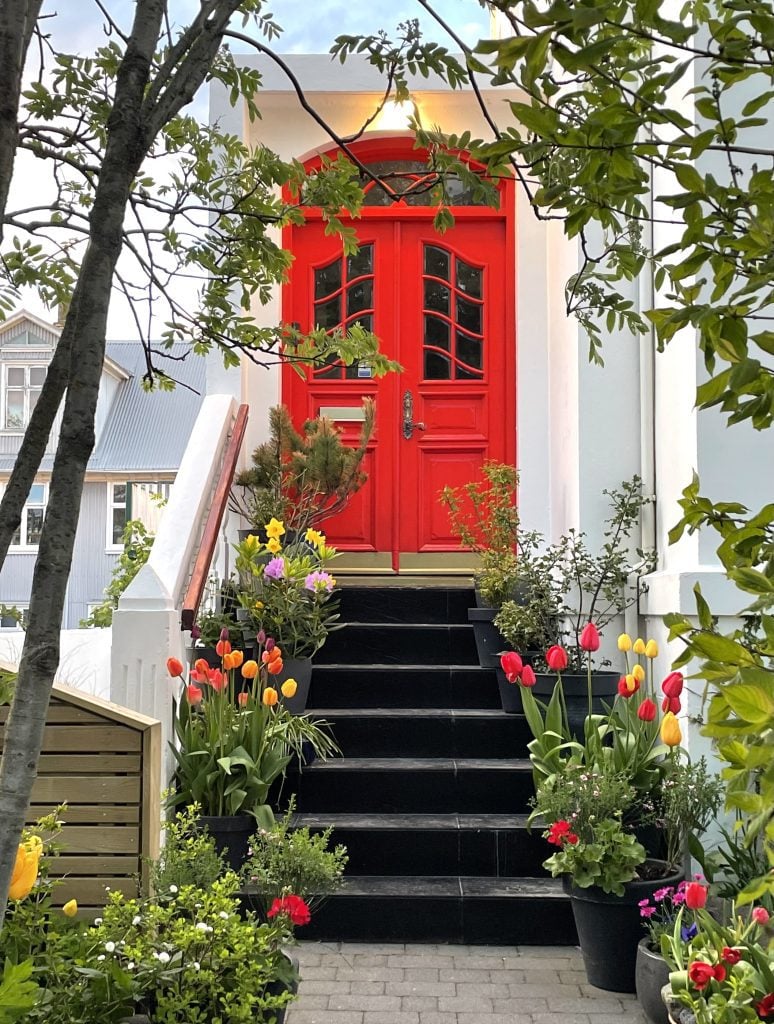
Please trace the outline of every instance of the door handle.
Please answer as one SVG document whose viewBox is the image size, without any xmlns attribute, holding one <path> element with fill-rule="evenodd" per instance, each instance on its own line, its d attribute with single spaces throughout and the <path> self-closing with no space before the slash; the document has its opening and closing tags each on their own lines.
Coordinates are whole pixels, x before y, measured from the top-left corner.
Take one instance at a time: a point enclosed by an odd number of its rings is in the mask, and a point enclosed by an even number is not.
<svg viewBox="0 0 774 1024">
<path fill-rule="evenodd" d="M 412 438 L 414 430 L 424 431 L 426 427 L 424 423 L 413 420 L 413 396 L 411 390 L 406 390 L 403 397 L 403 414 L 402 431 L 404 439 L 409 440 Z"/>
</svg>

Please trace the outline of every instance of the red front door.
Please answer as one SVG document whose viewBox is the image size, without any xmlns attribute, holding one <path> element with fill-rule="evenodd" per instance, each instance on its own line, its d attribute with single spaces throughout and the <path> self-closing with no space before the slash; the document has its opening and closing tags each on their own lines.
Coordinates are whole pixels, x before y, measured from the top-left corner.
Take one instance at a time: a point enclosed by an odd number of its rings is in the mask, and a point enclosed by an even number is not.
<svg viewBox="0 0 774 1024">
<path fill-rule="evenodd" d="M 318 325 L 330 329 L 359 322 L 380 337 L 382 350 L 401 364 L 404 372 L 376 380 L 368 378 L 368 368 L 335 364 L 308 372 L 305 381 L 287 367 L 283 372 L 283 397 L 297 423 L 313 415 L 330 414 L 353 440 L 360 429 L 354 418 L 364 395 L 376 398 L 376 431 L 367 458 L 368 482 L 343 514 L 324 525 L 330 540 L 344 550 L 390 553 L 393 568 L 422 565 L 416 556 L 459 549 L 438 496 L 445 484 L 461 484 L 477 477 L 484 459 L 513 462 L 515 454 L 513 279 L 507 277 L 506 219 L 492 216 L 462 218 L 443 236 L 436 233 L 429 218 L 411 212 L 388 217 L 356 223 L 360 248 L 356 256 L 344 256 L 339 238 L 324 235 L 323 225 L 315 221 L 293 230 L 290 244 L 296 258 L 286 292 L 283 320 L 298 322 L 303 330 Z"/>
</svg>

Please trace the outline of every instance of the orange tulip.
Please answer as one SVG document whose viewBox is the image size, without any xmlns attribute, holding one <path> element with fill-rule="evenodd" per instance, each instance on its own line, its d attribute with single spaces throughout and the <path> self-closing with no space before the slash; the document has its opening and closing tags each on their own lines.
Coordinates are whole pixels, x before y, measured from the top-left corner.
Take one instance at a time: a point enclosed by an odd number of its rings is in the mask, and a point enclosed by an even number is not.
<svg viewBox="0 0 774 1024">
<path fill-rule="evenodd" d="M 200 658 L 195 661 L 194 666 L 195 671 L 207 678 L 209 670 L 209 665 L 205 658 Z"/>
<path fill-rule="evenodd" d="M 216 692 L 220 692 L 224 690 L 228 682 L 227 677 L 218 669 L 212 669 L 209 674 L 209 683 Z"/>
<path fill-rule="evenodd" d="M 172 657 L 168 658 L 166 663 L 168 672 L 172 677 L 182 677 L 184 669 L 182 663 L 179 659 Z"/>
<path fill-rule="evenodd" d="M 31 891 L 38 876 L 39 862 L 42 851 L 42 841 L 36 836 L 19 845 L 8 892 L 8 897 L 13 900 L 20 900 L 26 898 Z"/>
<path fill-rule="evenodd" d="M 232 648 L 229 640 L 219 640 L 216 645 L 216 652 L 218 656 L 222 657 L 230 653 Z"/>
<path fill-rule="evenodd" d="M 242 664 L 241 673 L 245 679 L 253 679 L 257 676 L 259 669 L 257 662 L 253 659 L 249 659 Z"/>
<path fill-rule="evenodd" d="M 250 696 L 248 691 L 243 691 L 238 694 L 237 699 L 239 706 L 243 708 L 247 705 Z"/>
<path fill-rule="evenodd" d="M 239 668 L 242 664 L 244 660 L 244 655 L 243 651 L 239 650 L 235 650 L 231 652 L 231 668 Z"/>
<path fill-rule="evenodd" d="M 203 697 L 203 692 L 201 688 L 195 684 L 186 685 L 186 698 L 189 704 L 193 706 L 201 704 Z"/>
<path fill-rule="evenodd" d="M 277 675 L 282 671 L 283 667 L 283 662 L 281 658 L 278 658 L 268 663 L 266 667 L 269 674 L 273 675 Z"/>
<path fill-rule="evenodd" d="M 264 691 L 262 697 L 263 704 L 270 707 L 277 704 L 279 697 L 277 690 L 271 687 L 267 687 Z"/>
<path fill-rule="evenodd" d="M 283 696 L 290 699 L 297 693 L 297 684 L 296 679 L 290 678 L 281 684 L 281 691 Z"/>
</svg>

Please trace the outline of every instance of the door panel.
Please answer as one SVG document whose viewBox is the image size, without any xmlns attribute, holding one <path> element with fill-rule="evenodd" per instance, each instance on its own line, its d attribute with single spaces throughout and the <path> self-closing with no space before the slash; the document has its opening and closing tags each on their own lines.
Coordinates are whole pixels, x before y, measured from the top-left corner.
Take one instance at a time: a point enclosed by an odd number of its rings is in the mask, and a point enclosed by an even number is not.
<svg viewBox="0 0 774 1024">
<path fill-rule="evenodd" d="M 356 257 L 343 257 L 340 240 L 324 235 L 322 224 L 312 222 L 292 232 L 290 243 L 296 257 L 285 299 L 284 317 L 308 330 L 316 324 L 332 329 L 359 321 L 379 335 L 383 352 L 402 363 L 405 371 L 377 381 L 357 375 L 365 371 L 334 364 L 306 374 L 306 381 L 287 368 L 283 369 L 283 397 L 297 422 L 332 406 L 335 411 L 358 406 L 363 395 L 376 398 L 376 429 L 367 457 L 369 480 L 344 513 L 325 524 L 331 541 L 347 551 L 392 552 L 395 569 L 401 553 L 443 552 L 459 549 L 437 495 L 445 484 L 463 484 L 477 476 L 484 459 L 513 460 L 515 436 L 514 385 L 506 329 L 512 293 L 505 280 L 505 221 L 462 219 L 445 236 L 438 236 L 429 220 L 396 218 L 356 224 L 361 249 Z M 344 435 L 354 441 L 359 425 L 347 421 Z M 407 393 L 413 405 L 413 414 L 406 407 Z"/>
</svg>

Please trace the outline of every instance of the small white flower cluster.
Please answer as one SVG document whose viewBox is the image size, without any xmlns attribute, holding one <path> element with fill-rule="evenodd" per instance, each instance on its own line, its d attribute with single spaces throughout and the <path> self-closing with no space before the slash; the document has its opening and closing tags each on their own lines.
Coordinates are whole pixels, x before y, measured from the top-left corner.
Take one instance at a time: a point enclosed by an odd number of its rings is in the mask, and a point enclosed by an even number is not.
<svg viewBox="0 0 774 1024">
<path fill-rule="evenodd" d="M 195 925 L 196 930 L 198 930 L 206 934 L 212 933 L 213 928 L 205 922 L 201 921 Z"/>
<path fill-rule="evenodd" d="M 165 964 L 169 963 L 170 959 L 170 954 L 164 950 L 159 952 L 154 952 L 153 955 L 160 963 Z"/>
</svg>

